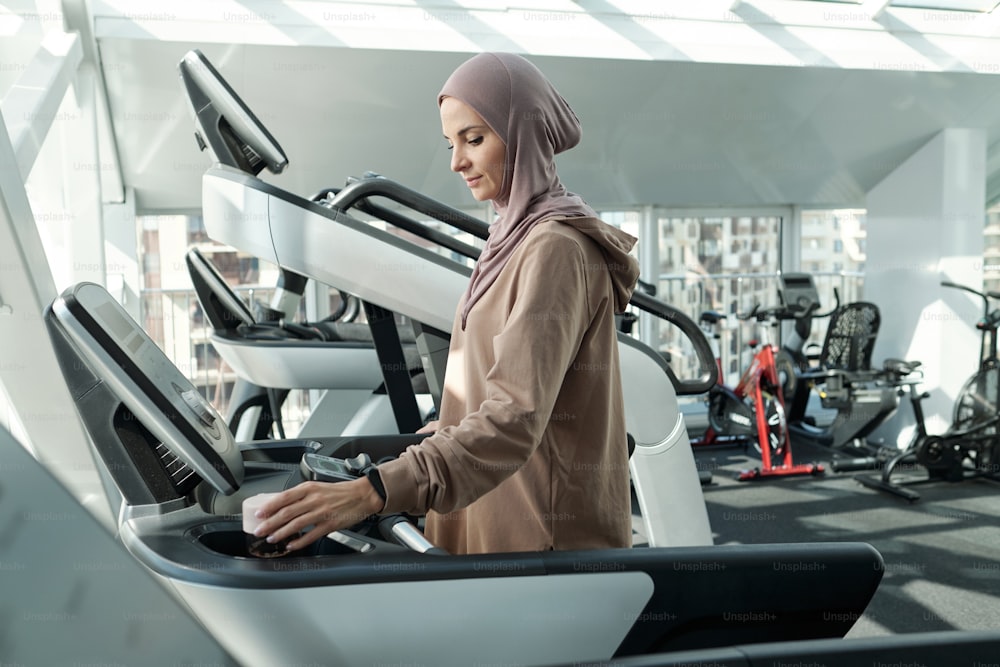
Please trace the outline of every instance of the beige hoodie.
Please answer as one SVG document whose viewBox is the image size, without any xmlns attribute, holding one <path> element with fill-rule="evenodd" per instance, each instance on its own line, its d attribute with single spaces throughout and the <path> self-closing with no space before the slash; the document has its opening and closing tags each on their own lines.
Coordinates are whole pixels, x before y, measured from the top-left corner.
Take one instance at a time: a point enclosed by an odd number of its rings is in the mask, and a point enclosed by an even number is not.
<svg viewBox="0 0 1000 667">
<path fill-rule="evenodd" d="M 465 332 L 457 316 L 451 339 L 438 432 L 379 468 L 388 495 L 384 512 L 427 513 L 426 534 L 436 544 L 453 553 L 467 553 L 620 547 L 631 546 L 631 513 L 626 432 L 614 317 L 627 303 L 638 276 L 638 264 L 628 253 L 636 239 L 593 217 L 541 221 L 516 249 L 496 280 L 470 311 Z"/>
</svg>

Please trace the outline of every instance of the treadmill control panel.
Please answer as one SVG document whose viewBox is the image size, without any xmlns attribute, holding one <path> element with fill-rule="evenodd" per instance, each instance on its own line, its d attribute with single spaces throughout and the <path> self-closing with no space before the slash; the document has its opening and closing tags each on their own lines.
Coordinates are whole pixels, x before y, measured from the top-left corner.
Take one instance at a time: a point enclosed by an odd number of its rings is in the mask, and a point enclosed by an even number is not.
<svg viewBox="0 0 1000 667">
<path fill-rule="evenodd" d="M 242 482 L 244 471 L 242 458 L 232 435 L 219 414 L 133 319 L 101 285 L 84 282 L 67 289 L 52 305 L 52 311 L 63 330 L 67 333 L 81 360 L 170 452 L 221 493 L 233 494 Z"/>
</svg>

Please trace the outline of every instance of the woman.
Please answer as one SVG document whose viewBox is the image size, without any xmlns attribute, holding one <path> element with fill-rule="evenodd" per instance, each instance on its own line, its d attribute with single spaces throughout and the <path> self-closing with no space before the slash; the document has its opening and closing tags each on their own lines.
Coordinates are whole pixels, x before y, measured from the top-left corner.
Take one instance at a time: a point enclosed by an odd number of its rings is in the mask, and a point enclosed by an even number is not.
<svg viewBox="0 0 1000 667">
<path fill-rule="evenodd" d="M 578 144 L 581 126 L 571 108 L 536 67 L 518 55 L 482 53 L 463 63 L 447 80 L 438 97 L 443 132 L 452 152 L 451 169 L 461 175 L 476 200 L 491 201 L 498 215 L 459 307 L 451 340 L 437 431 L 390 462 L 380 465 L 374 478 L 335 484 L 308 482 L 284 492 L 262 508 L 261 515 L 270 517 L 257 532 L 276 542 L 314 525 L 311 531 L 288 544 L 294 550 L 374 513 L 427 514 L 425 532 L 431 541 L 452 553 L 624 547 L 631 545 L 631 516 L 626 436 L 614 316 L 625 308 L 639 273 L 637 263 L 628 253 L 637 239 L 598 220 L 595 213 L 581 198 L 564 190 L 556 173 L 554 156 Z"/>
</svg>

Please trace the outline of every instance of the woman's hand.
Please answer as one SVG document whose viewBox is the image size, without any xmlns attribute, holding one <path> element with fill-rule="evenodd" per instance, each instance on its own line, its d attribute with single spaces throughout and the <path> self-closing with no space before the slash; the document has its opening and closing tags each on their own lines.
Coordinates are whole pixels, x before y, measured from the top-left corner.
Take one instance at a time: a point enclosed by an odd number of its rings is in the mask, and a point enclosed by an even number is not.
<svg viewBox="0 0 1000 667">
<path fill-rule="evenodd" d="M 435 432 L 438 428 L 439 420 L 435 420 L 430 422 L 429 422 L 416 431 L 417 434 L 426 433 L 431 433 Z"/>
<path fill-rule="evenodd" d="M 264 504 L 256 513 L 257 518 L 267 518 L 258 527 L 254 534 L 258 537 L 266 536 L 269 543 L 279 542 L 305 530 L 309 525 L 314 527 L 288 544 L 288 550 L 292 551 L 303 548 L 332 532 L 355 525 L 383 508 L 385 503 L 365 477 L 347 482 L 330 482 L 307 481 L 281 493 Z"/>
</svg>

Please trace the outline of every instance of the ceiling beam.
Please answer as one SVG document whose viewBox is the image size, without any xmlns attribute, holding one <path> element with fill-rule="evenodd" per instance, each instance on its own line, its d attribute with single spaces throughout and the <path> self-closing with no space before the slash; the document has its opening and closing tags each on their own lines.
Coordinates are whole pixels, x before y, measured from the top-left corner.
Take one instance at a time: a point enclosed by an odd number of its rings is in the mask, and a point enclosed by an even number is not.
<svg viewBox="0 0 1000 667">
<path fill-rule="evenodd" d="M 31 61 L 0 103 L 0 110 L 5 118 L 10 139 L 22 177 L 27 178 L 54 121 L 68 89 L 73 82 L 83 55 L 79 35 L 57 31 L 49 31 Z"/>
<path fill-rule="evenodd" d="M 888 0 L 867 0 L 864 5 L 824 2 L 791 2 L 774 0 L 672 3 L 651 14 L 648 3 L 631 0 L 579 0 L 573 4 L 542 0 L 530 10 L 482 1 L 458 6 L 438 0 L 419 0 L 408 6 L 371 2 L 335 3 L 305 0 L 218 2 L 178 0 L 168 5 L 140 1 L 128 3 L 96 0 L 92 4 L 96 39 L 154 40 L 164 42 L 327 47 L 463 53 L 500 49 L 528 55 L 631 60 L 931 72 L 1000 73 L 1000 38 L 990 16 L 891 6 Z M 957 20 L 944 20 L 943 15 L 954 14 Z"/>
<path fill-rule="evenodd" d="M 861 6 L 862 12 L 869 14 L 872 20 L 876 20 L 882 16 L 887 7 L 891 4 L 891 0 L 864 0 Z"/>
</svg>

